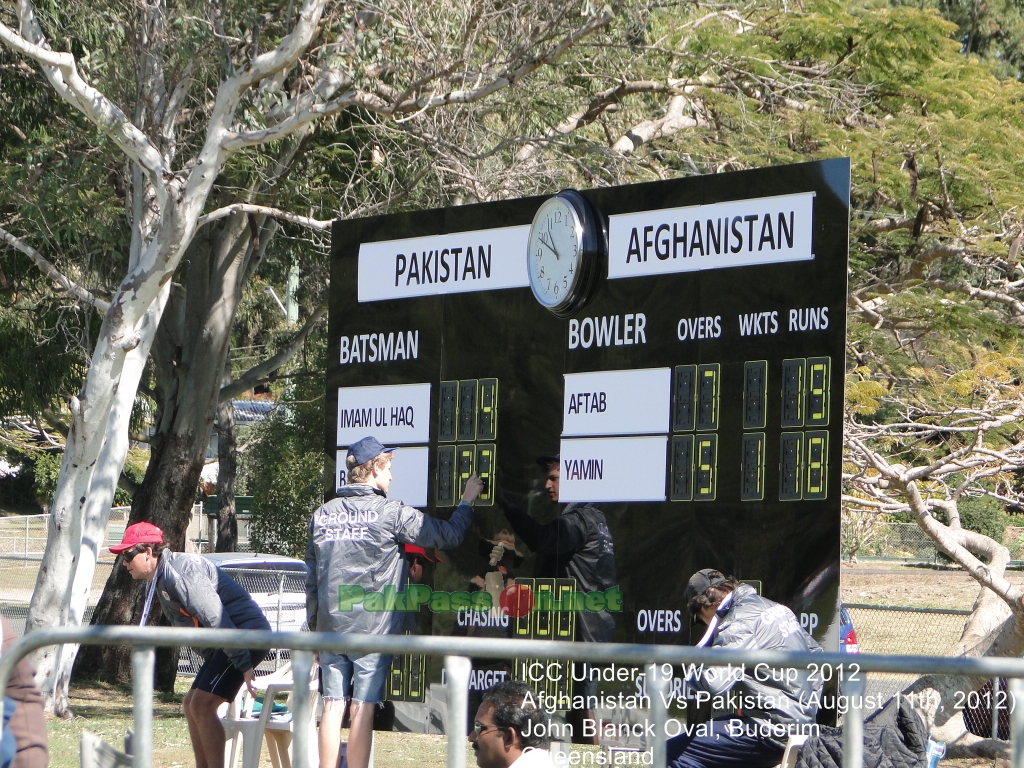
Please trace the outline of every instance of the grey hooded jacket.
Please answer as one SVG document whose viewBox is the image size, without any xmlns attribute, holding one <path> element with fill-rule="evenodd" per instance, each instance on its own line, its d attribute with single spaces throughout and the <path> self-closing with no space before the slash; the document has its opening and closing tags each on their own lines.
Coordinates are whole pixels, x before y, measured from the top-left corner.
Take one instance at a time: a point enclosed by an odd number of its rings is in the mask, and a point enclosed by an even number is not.
<svg viewBox="0 0 1024 768">
<path fill-rule="evenodd" d="M 743 715 L 779 724 L 805 724 L 815 722 L 822 686 L 820 673 L 813 681 L 811 671 L 804 669 L 773 670 L 763 667 L 706 667 L 701 674 L 687 678 L 688 686 L 725 698 L 726 709 L 739 709 Z M 711 647 L 787 651 L 822 651 L 821 647 L 800 625 L 792 611 L 786 607 L 759 596 L 751 585 L 740 584 L 718 610 L 718 623 Z"/>
<path fill-rule="evenodd" d="M 466 502 L 461 503 L 448 521 L 433 518 L 396 500 L 389 500 L 381 491 L 367 484 L 350 484 L 339 489 L 338 496 L 325 504 L 314 513 L 310 522 L 306 561 L 308 569 L 306 584 L 307 621 L 310 628 L 322 632 L 347 632 L 365 634 L 388 634 L 402 631 L 404 613 L 391 610 L 367 611 L 362 603 L 353 601 L 350 611 L 339 610 L 339 587 L 362 587 L 367 594 L 374 592 L 383 593 L 388 586 L 400 593 L 405 587 L 407 574 L 404 552 L 404 543 L 450 550 L 461 543 L 472 522 L 472 507 Z"/>
<path fill-rule="evenodd" d="M 234 628 L 270 630 L 270 624 L 253 598 L 229 575 L 225 573 L 209 560 L 201 556 L 164 550 L 160 557 L 156 573 L 156 592 L 164 614 L 173 626 L 217 628 Z M 244 649 L 223 649 L 234 666 L 243 672 L 253 668 L 249 651 Z M 199 649 L 206 661 L 215 653 L 215 649 Z"/>
</svg>

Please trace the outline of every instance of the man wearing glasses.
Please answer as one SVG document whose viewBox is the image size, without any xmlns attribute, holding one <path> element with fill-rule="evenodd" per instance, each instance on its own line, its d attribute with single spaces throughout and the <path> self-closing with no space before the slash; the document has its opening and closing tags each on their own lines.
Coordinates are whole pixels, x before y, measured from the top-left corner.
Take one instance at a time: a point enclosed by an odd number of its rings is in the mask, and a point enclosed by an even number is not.
<svg viewBox="0 0 1024 768">
<path fill-rule="evenodd" d="M 141 624 L 145 623 L 155 593 L 158 597 L 164 614 L 173 626 L 263 630 L 271 630 L 269 622 L 251 596 L 230 576 L 224 573 L 210 561 L 198 555 L 172 552 L 165 547 L 162 529 L 141 521 L 128 527 L 120 544 L 109 549 L 120 556 L 132 579 L 150 582 Z M 224 768 L 225 732 L 216 711 L 221 704 L 234 699 L 244 681 L 253 695 L 254 669 L 267 654 L 267 650 L 221 649 L 199 649 L 205 661 L 183 703 L 198 768 Z"/>
<path fill-rule="evenodd" d="M 530 687 L 520 682 L 502 682 L 484 692 L 482 703 L 477 711 L 469 740 L 476 756 L 477 765 L 481 768 L 550 768 L 554 766 L 549 752 L 548 719 L 544 712 L 533 704 L 536 695 Z"/>
</svg>

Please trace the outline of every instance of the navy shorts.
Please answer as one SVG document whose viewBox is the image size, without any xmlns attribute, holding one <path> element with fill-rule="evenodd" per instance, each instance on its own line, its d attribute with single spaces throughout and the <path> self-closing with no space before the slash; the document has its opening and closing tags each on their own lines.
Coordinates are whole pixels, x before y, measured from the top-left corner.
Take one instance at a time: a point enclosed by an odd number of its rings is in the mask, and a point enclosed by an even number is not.
<svg viewBox="0 0 1024 768">
<path fill-rule="evenodd" d="M 683 733 L 667 741 L 667 758 L 668 768 L 768 768 L 778 765 L 786 748 L 773 737 L 762 734 L 764 727 L 751 718 L 733 715 L 718 718 L 693 728 L 690 734 Z"/>
<path fill-rule="evenodd" d="M 211 658 L 205 662 L 197 674 L 191 688 L 208 692 L 225 700 L 230 701 L 234 699 L 244 682 L 243 672 L 237 669 L 231 662 L 223 650 L 217 650 Z M 268 650 L 250 650 L 251 661 L 254 669 L 268 654 Z"/>
</svg>

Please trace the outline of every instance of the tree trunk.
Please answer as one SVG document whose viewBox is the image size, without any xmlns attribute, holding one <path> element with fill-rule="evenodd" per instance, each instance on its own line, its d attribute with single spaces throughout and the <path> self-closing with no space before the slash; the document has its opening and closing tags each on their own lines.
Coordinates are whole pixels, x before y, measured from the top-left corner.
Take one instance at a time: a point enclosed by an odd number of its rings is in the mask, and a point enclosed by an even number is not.
<svg viewBox="0 0 1024 768">
<path fill-rule="evenodd" d="M 1007 743 L 978 736 L 969 732 L 963 718 L 961 694 L 983 687 L 988 680 L 954 676 L 925 675 L 902 692 L 922 716 L 932 737 L 947 744 L 947 757 L 976 757 L 993 758 L 1005 755 Z M 1024 650 L 1024 612 L 1011 610 L 1005 601 L 990 589 L 982 586 L 959 641 L 949 655 L 970 657 L 991 656 L 1019 656 Z M 947 510 L 956 521 L 952 530 L 969 536 L 969 542 L 976 547 L 987 544 L 988 568 L 995 577 L 1002 578 L 1010 558 L 1009 549 L 986 537 L 962 531 L 959 527 L 959 515 L 951 505 Z"/>
<path fill-rule="evenodd" d="M 128 525 L 145 520 L 163 529 L 166 544 L 174 551 L 183 551 L 195 493 L 203 463 L 203 456 L 210 434 L 209 427 L 203 431 L 165 437 L 154 451 L 146 476 L 133 502 Z M 137 622 L 145 592 L 143 584 L 133 580 L 125 568 L 115 568 L 106 582 L 103 594 L 93 615 L 92 624 L 125 625 Z M 89 646 L 80 651 L 75 668 L 75 675 L 111 682 L 125 682 L 130 680 L 130 648 L 121 646 Z"/>
<path fill-rule="evenodd" d="M 133 381 L 135 385 L 117 389 L 110 417 L 111 429 L 107 430 L 108 437 L 100 455 L 84 512 L 79 562 L 75 570 L 70 600 L 61 622 L 73 626 L 81 626 L 88 603 L 100 547 L 104 544 L 113 493 L 111 482 L 116 486 L 115 472 L 119 478 L 128 448 L 127 426 L 134 404 L 135 392 L 155 336 L 155 321 L 153 321 L 154 331 L 150 333 L 148 342 L 141 344 L 126 357 L 121 380 L 126 383 Z M 71 716 L 68 704 L 68 689 L 72 665 L 78 649 L 77 645 L 57 646 L 52 665 L 46 665 L 37 676 L 44 691 L 51 693 L 53 713 L 59 716 Z M 161 306 L 156 306 L 150 312 L 159 312 Z"/>
<path fill-rule="evenodd" d="M 229 399 L 218 405 L 217 414 L 218 444 L 218 463 L 217 496 L 218 504 L 216 552 L 233 552 L 237 550 L 237 524 L 235 502 L 235 482 L 237 473 L 236 432 L 233 410 L 233 400 Z M 224 375 L 224 385 L 230 383 L 231 379 L 230 359 L 228 359 Z"/>
<path fill-rule="evenodd" d="M 148 308 L 136 307 L 125 313 L 116 302 L 105 317 L 85 385 L 79 396 L 71 401 L 72 418 L 48 527 L 48 538 L 26 622 L 26 632 L 42 627 L 66 625 L 76 620 L 80 623 L 102 538 L 97 529 L 105 530 L 106 521 L 128 448 L 128 422 L 143 367 L 156 334 L 157 325 L 169 292 L 165 285 Z M 36 654 L 37 677 L 47 708 L 63 716 L 67 716 L 66 682 L 60 680 L 60 671 L 69 669 L 75 646 L 47 647 Z M 123 304 L 140 287 L 127 280 L 119 297 Z"/>
<path fill-rule="evenodd" d="M 229 219 L 220 227 L 205 227 L 193 240 L 185 257 L 189 263 L 186 296 L 173 295 L 158 333 L 153 355 L 156 375 L 157 414 L 150 461 L 146 475 L 133 500 L 128 524 L 147 520 L 164 530 L 165 541 L 173 551 L 184 551 L 185 538 L 218 403 L 231 326 L 240 296 L 248 239 L 245 218 L 240 216 Z M 144 591 L 133 582 L 125 569 L 115 569 L 109 578 L 91 621 L 95 625 L 128 625 L 139 610 Z M 75 665 L 75 676 L 125 683 L 130 679 L 130 651 L 126 648 L 91 646 L 82 650 Z M 172 676 L 170 659 L 166 661 L 167 669 L 157 675 L 163 681 Z"/>
</svg>

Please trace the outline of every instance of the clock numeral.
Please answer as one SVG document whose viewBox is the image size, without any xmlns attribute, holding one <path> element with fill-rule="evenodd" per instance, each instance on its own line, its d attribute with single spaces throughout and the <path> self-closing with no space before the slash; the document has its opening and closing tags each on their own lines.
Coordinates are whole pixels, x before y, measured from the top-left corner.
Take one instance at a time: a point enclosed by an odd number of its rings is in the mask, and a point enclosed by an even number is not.
<svg viewBox="0 0 1024 768">
<path fill-rule="evenodd" d="M 542 265 L 539 272 L 539 278 L 544 278 L 545 275 L 544 268 Z"/>
<path fill-rule="evenodd" d="M 563 278 L 563 288 L 567 289 L 567 278 Z"/>
<path fill-rule="evenodd" d="M 554 287 L 554 294 L 556 297 L 559 293 L 559 287 L 556 282 L 556 284 Z"/>
</svg>

